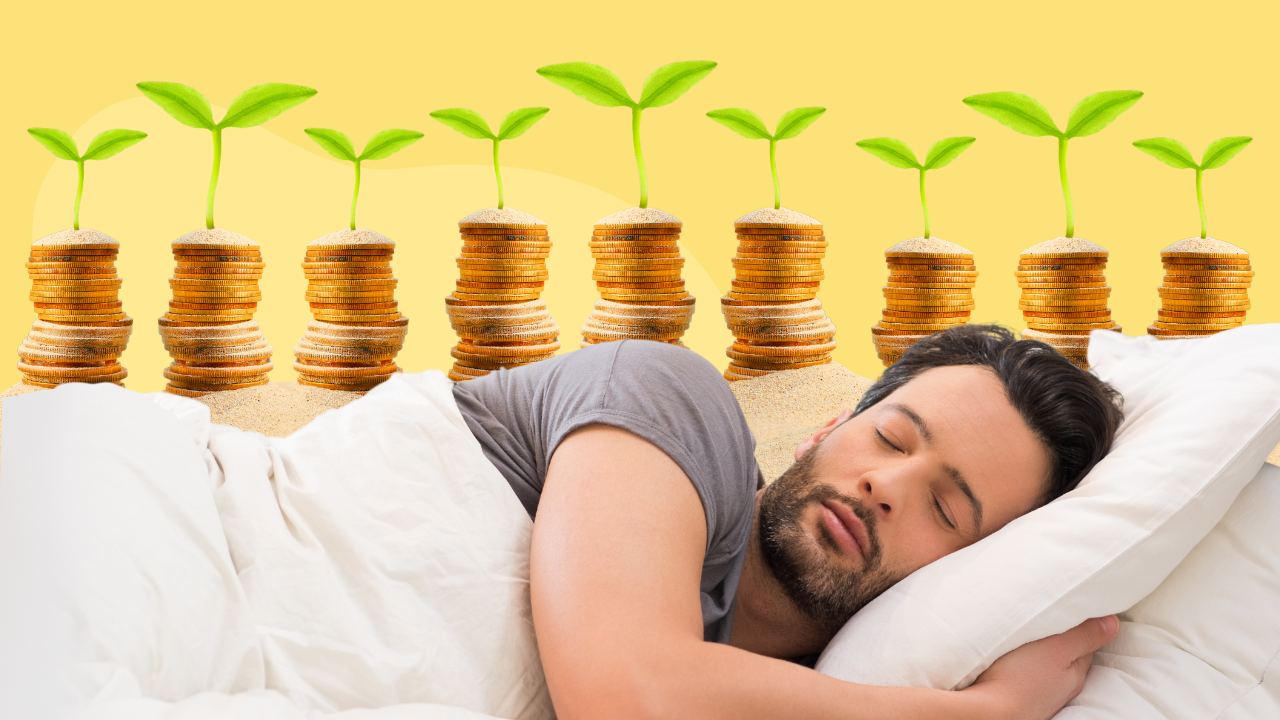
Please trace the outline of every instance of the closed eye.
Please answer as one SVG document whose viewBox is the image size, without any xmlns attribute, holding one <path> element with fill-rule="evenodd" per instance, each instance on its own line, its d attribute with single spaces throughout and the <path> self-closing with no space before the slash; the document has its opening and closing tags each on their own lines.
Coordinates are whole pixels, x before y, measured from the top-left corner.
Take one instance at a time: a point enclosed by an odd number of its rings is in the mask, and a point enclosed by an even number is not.
<svg viewBox="0 0 1280 720">
<path fill-rule="evenodd" d="M 940 504 L 936 495 L 933 495 L 933 503 L 938 513 L 944 522 L 949 528 L 954 529 L 956 527 L 949 519 Z"/>
<path fill-rule="evenodd" d="M 903 450 L 891 442 L 881 433 L 879 429 L 876 429 L 876 433 L 880 441 L 887 446 L 900 453 L 904 451 Z"/>
</svg>

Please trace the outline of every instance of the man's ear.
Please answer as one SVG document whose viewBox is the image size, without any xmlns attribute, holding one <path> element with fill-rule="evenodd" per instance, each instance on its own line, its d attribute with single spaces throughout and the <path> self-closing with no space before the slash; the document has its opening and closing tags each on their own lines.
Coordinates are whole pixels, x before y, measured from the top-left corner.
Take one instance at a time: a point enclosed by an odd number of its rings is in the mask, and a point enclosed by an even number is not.
<svg viewBox="0 0 1280 720">
<path fill-rule="evenodd" d="M 835 418 L 831 420 L 809 437 L 801 441 L 797 446 L 794 453 L 796 459 L 825 438 L 837 426 L 842 423 L 853 415 L 854 411 L 846 408 Z"/>
</svg>

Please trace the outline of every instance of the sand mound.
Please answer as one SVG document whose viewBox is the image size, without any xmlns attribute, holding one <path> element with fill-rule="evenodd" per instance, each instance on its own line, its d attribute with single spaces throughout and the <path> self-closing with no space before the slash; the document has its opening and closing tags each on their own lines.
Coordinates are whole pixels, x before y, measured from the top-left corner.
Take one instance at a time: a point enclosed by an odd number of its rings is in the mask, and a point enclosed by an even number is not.
<svg viewBox="0 0 1280 720">
<path fill-rule="evenodd" d="M 174 243 L 187 244 L 230 245 L 239 245 L 253 247 L 257 247 L 258 243 L 240 234 L 220 228 L 200 229 L 189 233 L 177 239 Z"/>
<path fill-rule="evenodd" d="M 100 244 L 107 245 L 113 244 L 117 242 L 109 236 L 96 230 L 82 228 L 78 230 L 68 229 L 53 233 L 35 241 L 32 245 L 36 247 L 50 245 L 63 245 L 67 244 L 90 245 Z"/>
<path fill-rule="evenodd" d="M 1210 237 L 1203 238 L 1197 237 L 1190 237 L 1163 248 L 1162 253 L 1176 252 L 1181 253 L 1232 254 L 1249 254 L 1244 250 L 1235 245 Z"/>
<path fill-rule="evenodd" d="M 1105 248 L 1090 241 L 1080 238 L 1069 238 L 1062 236 L 1043 242 L 1023 250 L 1021 254 L 1026 255 L 1067 255 L 1081 253 L 1108 253 Z"/>
<path fill-rule="evenodd" d="M 483 208 L 463 218 L 458 222 L 467 224 L 480 223 L 504 224 L 517 225 L 546 225 L 543 221 L 527 213 L 509 208 Z"/>
<path fill-rule="evenodd" d="M 663 211 L 653 208 L 645 208 L 633 207 L 607 216 L 596 221 L 595 225 L 626 225 L 644 223 L 656 223 L 667 224 L 682 223 L 679 219 Z"/>
<path fill-rule="evenodd" d="M 327 234 L 310 242 L 309 246 L 326 245 L 350 245 L 395 244 L 392 240 L 381 234 L 371 230 L 358 228 L 354 230 L 348 228 Z"/>
<path fill-rule="evenodd" d="M 801 225 L 822 225 L 819 221 L 803 213 L 783 207 L 777 209 L 766 207 L 751 212 L 737 219 L 734 223 L 753 224 L 778 224 Z"/>
<path fill-rule="evenodd" d="M 929 238 L 915 237 L 901 242 L 887 249 L 885 253 L 910 253 L 972 255 L 971 251 L 957 244 L 934 237 Z"/>
</svg>

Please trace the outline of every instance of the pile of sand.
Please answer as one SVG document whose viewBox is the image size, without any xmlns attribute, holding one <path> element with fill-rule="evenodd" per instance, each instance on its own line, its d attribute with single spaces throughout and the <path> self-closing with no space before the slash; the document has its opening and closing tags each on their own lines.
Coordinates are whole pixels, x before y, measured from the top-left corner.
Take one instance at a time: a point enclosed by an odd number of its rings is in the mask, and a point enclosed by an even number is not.
<svg viewBox="0 0 1280 720">
<path fill-rule="evenodd" d="M 803 213 L 783 207 L 779 208 L 766 207 L 756 210 L 736 219 L 734 223 L 751 224 L 779 224 L 802 225 L 821 225 L 819 221 Z"/>
<path fill-rule="evenodd" d="M 766 481 L 772 482 L 791 465 L 796 445 L 846 408 L 854 408 L 872 381 L 857 375 L 840 364 L 832 363 L 729 383 L 757 440 L 756 454 Z M 275 437 L 286 437 L 327 410 L 339 408 L 360 397 L 359 393 L 335 391 L 292 383 L 276 383 L 207 395 L 196 399 L 210 406 L 212 421 Z M 0 399 L 42 390 L 19 383 L 0 393 Z M 1280 466 L 1280 446 L 1267 460 Z"/>
<path fill-rule="evenodd" d="M 626 225 L 646 223 L 672 224 L 681 222 L 678 218 L 655 208 L 645 208 L 633 207 L 601 218 L 595 222 L 595 225 Z"/>
<path fill-rule="evenodd" d="M 546 225 L 543 221 L 530 214 L 509 208 L 500 209 L 491 207 L 479 210 L 463 218 L 458 222 L 467 224 L 478 223 L 486 223 L 524 225 Z"/>
</svg>

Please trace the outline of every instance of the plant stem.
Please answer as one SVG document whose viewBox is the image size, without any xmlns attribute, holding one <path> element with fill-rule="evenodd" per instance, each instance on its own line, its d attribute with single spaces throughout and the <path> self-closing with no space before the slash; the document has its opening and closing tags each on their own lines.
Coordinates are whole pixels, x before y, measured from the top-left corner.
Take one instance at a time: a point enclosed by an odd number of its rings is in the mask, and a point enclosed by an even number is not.
<svg viewBox="0 0 1280 720">
<path fill-rule="evenodd" d="M 1067 139 L 1065 136 L 1059 136 L 1059 155 L 1060 177 L 1064 196 L 1066 211 L 1066 231 L 1065 235 L 1068 239 L 1074 237 L 1074 218 L 1072 201 L 1069 187 L 1066 167 Z"/>
<path fill-rule="evenodd" d="M 770 163 L 773 179 L 775 194 L 775 209 L 780 209 L 780 187 L 776 165 L 776 140 L 770 137 L 769 144 Z"/>
<path fill-rule="evenodd" d="M 639 208 L 647 208 L 648 199 L 647 190 L 647 183 L 644 163 L 642 155 L 640 139 L 640 129 L 641 109 L 638 107 L 633 107 L 632 128 L 634 149 L 639 173 L 640 189 L 640 197 Z"/>
<path fill-rule="evenodd" d="M 930 239 L 929 215 L 927 205 L 925 189 L 925 184 L 926 170 L 921 167 L 919 176 L 920 194 L 924 216 L 924 221 L 925 225 L 923 238 Z"/>
<path fill-rule="evenodd" d="M 360 160 L 356 159 L 354 162 L 355 174 L 355 179 L 353 197 L 351 206 L 350 227 L 353 232 L 356 228 L 356 212 L 357 202 L 360 186 L 361 167 Z"/>
<path fill-rule="evenodd" d="M 1199 206 L 1201 221 L 1201 239 L 1207 238 L 1207 218 L 1203 200 L 1202 189 L 1202 176 L 1203 170 L 1200 168 L 1196 168 L 1196 189 Z"/>
<path fill-rule="evenodd" d="M 215 128 L 212 130 L 214 154 L 211 177 L 207 198 L 206 223 L 207 229 L 214 229 L 214 224 L 213 214 L 215 193 L 220 169 L 221 143 L 221 128 Z"/>
<path fill-rule="evenodd" d="M 73 229 L 78 231 L 79 227 L 78 218 L 84 182 L 84 159 L 77 160 L 79 178 L 74 211 L 73 224 Z"/>
<path fill-rule="evenodd" d="M 493 142 L 493 154 L 495 175 L 497 180 L 498 196 L 498 200 L 497 209 L 504 209 L 503 190 L 499 162 L 499 140 L 495 138 Z"/>
</svg>

